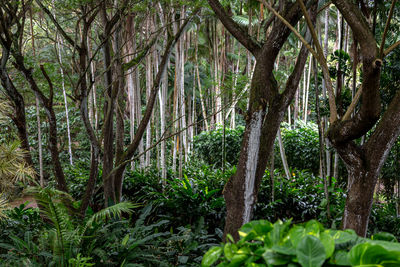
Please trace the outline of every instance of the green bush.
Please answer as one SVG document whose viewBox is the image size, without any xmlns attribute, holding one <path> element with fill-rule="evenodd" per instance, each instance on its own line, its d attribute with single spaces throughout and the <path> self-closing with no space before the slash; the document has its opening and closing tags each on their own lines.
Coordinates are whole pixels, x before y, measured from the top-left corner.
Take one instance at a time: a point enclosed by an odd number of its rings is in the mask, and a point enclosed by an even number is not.
<svg viewBox="0 0 400 267">
<path fill-rule="evenodd" d="M 219 168 L 223 166 L 223 128 L 219 128 L 208 132 L 204 131 L 195 137 L 193 143 L 193 152 L 196 157 L 203 161 L 207 164 Z M 241 147 L 241 141 L 243 136 L 244 130 L 244 126 L 240 126 L 235 129 L 225 129 L 225 149 L 226 163 L 230 165 L 236 165 L 237 163 Z"/>
<path fill-rule="evenodd" d="M 309 124 L 300 124 L 298 128 L 293 129 L 287 128 L 282 128 L 282 137 L 285 149 L 288 165 L 292 168 L 296 168 L 302 170 L 308 170 L 315 174 L 319 173 L 319 139 L 318 130 L 315 124 L 307 123 Z M 276 159 L 280 160 L 280 154 L 276 155 Z M 278 146 L 276 143 L 277 151 L 280 151 Z"/>
<path fill-rule="evenodd" d="M 265 220 L 259 220 L 245 224 L 239 231 L 240 239 L 236 244 L 228 234 L 228 242 L 219 246 L 212 247 L 203 257 L 202 266 L 212 266 L 218 262 L 218 266 L 298 266 L 306 267 L 335 266 L 400 266 L 400 245 L 390 233 L 380 233 L 370 239 L 358 237 L 353 230 L 340 231 L 336 230 L 325 230 L 319 222 L 312 220 L 306 223 L 292 226 L 290 220 L 285 222 L 279 221 L 273 224 Z M 391 240 L 392 242 L 382 240 Z"/>
</svg>

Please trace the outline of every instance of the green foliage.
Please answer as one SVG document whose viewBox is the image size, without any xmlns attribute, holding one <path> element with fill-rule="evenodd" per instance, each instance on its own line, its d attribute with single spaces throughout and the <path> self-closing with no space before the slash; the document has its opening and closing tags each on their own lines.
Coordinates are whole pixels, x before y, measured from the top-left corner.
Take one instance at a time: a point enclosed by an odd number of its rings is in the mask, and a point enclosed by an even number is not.
<svg viewBox="0 0 400 267">
<path fill-rule="evenodd" d="M 276 171 L 274 176 L 275 182 L 274 188 L 275 198 L 273 202 L 271 201 L 272 187 L 270 180 L 270 173 L 267 172 L 262 181 L 258 197 L 258 201 L 255 206 L 254 219 L 266 219 L 272 221 L 279 219 L 287 219 L 292 218 L 296 222 L 301 222 L 316 218 L 320 220 L 327 226 L 335 227 L 339 225 L 344 207 L 345 193 L 333 178 L 333 185 L 329 187 L 330 196 L 331 212 L 332 218 L 328 220 L 326 212 L 326 202 L 325 198 L 322 178 L 319 177 L 309 172 L 295 169 L 291 171 L 292 178 L 288 180 L 283 172 Z"/>
<path fill-rule="evenodd" d="M 345 266 L 398 266 L 400 262 L 400 243 L 373 240 L 359 237 L 351 230 L 342 231 L 325 229 L 320 223 L 314 220 L 290 227 L 291 220 L 285 222 L 279 221 L 273 224 L 263 219 L 246 224 L 239 229 L 240 240 L 235 243 L 228 235 L 228 243 L 213 247 L 203 256 L 202 266 L 212 266 L 218 262 L 218 266 L 294 266 L 311 267 L 347 265 Z"/>
<path fill-rule="evenodd" d="M 215 130 L 207 132 L 205 131 L 196 136 L 193 142 L 194 146 L 194 156 L 202 160 L 207 164 L 219 168 L 223 166 L 223 130 L 221 127 Z M 242 138 L 244 131 L 244 127 L 239 127 L 236 129 L 225 129 L 225 147 L 226 163 L 230 165 L 236 165 L 239 156 Z"/>
<path fill-rule="evenodd" d="M 29 178 L 34 176 L 35 172 L 30 166 L 28 166 L 24 158 L 27 152 L 20 149 L 20 143 L 16 141 L 8 144 L 0 144 L 0 192 L 11 194 L 11 190 L 14 189 L 16 184 L 21 181 L 23 182 L 29 180 Z"/>
<path fill-rule="evenodd" d="M 107 208 L 94 214 L 85 220 L 74 218 L 69 212 L 64 203 L 70 201 L 71 197 L 67 194 L 47 187 L 48 188 L 33 188 L 29 191 L 34 195 L 40 209 L 41 216 L 45 218 L 48 223 L 45 228 L 42 227 L 43 232 L 33 234 L 27 230 L 22 238 L 15 235 L 11 234 L 9 243 L 2 243 L 1 248 L 6 249 L 6 253 L 0 256 L 8 262 L 13 262 L 17 259 L 21 262 L 25 260 L 33 261 L 33 264 L 46 263 L 59 266 L 67 266 L 70 259 L 74 259 L 82 264 L 89 259 L 77 259 L 79 253 L 83 253 L 82 248 L 84 242 L 87 242 L 88 236 L 85 236 L 101 221 L 120 218 L 121 213 L 129 214 L 135 206 L 128 202 L 122 202 L 118 204 Z M 22 213 L 26 213 L 21 209 L 14 209 L 14 216 L 18 217 Z M 94 237 L 92 232 L 89 237 Z M 10 214 L 11 219 L 13 214 Z"/>
<path fill-rule="evenodd" d="M 282 138 L 288 163 L 291 168 L 296 168 L 302 170 L 309 170 L 315 174 L 319 173 L 319 139 L 317 125 L 310 123 L 307 124 L 301 124 L 296 129 L 284 128 L 282 130 Z M 277 151 L 275 157 L 279 165 L 280 156 L 278 153 L 279 149 L 278 145 L 276 145 Z"/>
</svg>

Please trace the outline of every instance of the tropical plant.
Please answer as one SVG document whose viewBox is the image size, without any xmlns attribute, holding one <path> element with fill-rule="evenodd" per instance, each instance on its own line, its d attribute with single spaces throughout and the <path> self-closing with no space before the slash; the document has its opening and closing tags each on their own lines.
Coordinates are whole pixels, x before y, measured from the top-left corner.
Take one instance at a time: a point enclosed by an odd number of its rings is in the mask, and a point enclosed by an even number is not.
<svg viewBox="0 0 400 267">
<path fill-rule="evenodd" d="M 5 192 L 8 194 L 10 194 L 12 190 L 18 182 L 23 182 L 28 181 L 29 177 L 33 177 L 35 173 L 33 169 L 29 166 L 27 164 L 24 158 L 27 152 L 20 149 L 20 143 L 17 141 L 6 144 L 0 144 L 0 192 Z"/>
<path fill-rule="evenodd" d="M 258 220 L 243 225 L 239 231 L 240 241 L 234 242 L 232 236 L 227 236 L 228 243 L 213 247 L 203 256 L 202 266 L 213 266 L 216 262 L 220 266 L 303 266 L 319 267 L 323 265 L 332 266 L 400 266 L 400 245 L 390 233 L 380 233 L 370 239 L 358 237 L 353 230 L 326 230 L 319 222 L 312 220 L 304 224 L 291 226 L 291 219 L 285 222 L 279 221 L 273 224 L 265 220 Z"/>
<path fill-rule="evenodd" d="M 34 187 L 36 188 L 30 188 L 27 192 L 34 195 L 40 209 L 40 213 L 49 224 L 49 228 L 40 235 L 37 241 L 33 241 L 32 234 L 25 234 L 23 239 L 16 236 L 10 236 L 12 241 L 8 244 L 1 244 L 2 248 L 8 249 L 7 253 L 0 256 L 13 263 L 13 259 L 18 258 L 19 262 L 36 260 L 35 262 L 46 262 L 52 265 L 63 266 L 68 266 L 70 259 L 76 259 L 79 253 L 82 253 L 82 243 L 86 239 L 91 237 L 86 235 L 94 225 L 98 224 L 102 221 L 112 220 L 116 220 L 121 217 L 122 213 L 127 214 L 131 213 L 133 208 L 139 207 L 129 202 L 122 202 L 104 209 L 92 215 L 85 220 L 77 218 L 70 214 L 70 210 L 64 204 L 65 199 L 72 199 L 67 193 L 48 187 L 44 188 Z M 39 253 L 39 252 L 51 251 L 51 257 L 47 257 L 48 255 Z M 47 256 L 44 260 L 32 256 L 37 254 L 39 256 Z"/>
<path fill-rule="evenodd" d="M 0 220 L 1 220 L 8 217 L 6 216 L 5 212 L 8 208 L 8 203 L 4 196 L 2 195 L 4 194 L 0 194 Z"/>
</svg>

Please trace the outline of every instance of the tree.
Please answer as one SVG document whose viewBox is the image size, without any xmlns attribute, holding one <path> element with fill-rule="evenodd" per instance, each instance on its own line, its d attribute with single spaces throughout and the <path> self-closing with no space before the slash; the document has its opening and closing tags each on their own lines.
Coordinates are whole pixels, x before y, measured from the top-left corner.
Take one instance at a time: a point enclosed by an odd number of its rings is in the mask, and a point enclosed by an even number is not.
<svg viewBox="0 0 400 267">
<path fill-rule="evenodd" d="M 395 94 L 386 111 L 381 115 L 380 80 L 381 70 L 384 58 L 394 47 L 385 48 L 385 41 L 388 28 L 396 1 L 393 0 L 379 48 L 373 32 L 362 11 L 350 1 L 336 0 L 332 1 L 339 10 L 351 28 L 355 38 L 360 47 L 360 52 L 362 60 L 362 83 L 356 94 L 361 94 L 361 102 L 353 117 L 351 115 L 358 101 L 357 97 L 348 109 L 345 115 L 330 125 L 328 132 L 329 139 L 345 163 L 348 173 L 348 191 L 343 218 L 343 227 L 354 229 L 361 237 L 366 235 L 370 213 L 372 205 L 375 186 L 381 169 L 393 145 L 400 134 L 400 93 Z M 355 141 L 372 130 L 371 136 L 362 145 Z"/>
<path fill-rule="evenodd" d="M 53 169 L 57 184 L 58 189 L 67 192 L 68 190 L 64 174 L 59 157 L 59 151 L 57 145 L 57 124 L 56 117 L 53 106 L 54 94 L 53 84 L 48 75 L 43 65 L 40 65 L 41 72 L 49 87 L 49 94 L 47 97 L 39 86 L 37 81 L 33 74 L 33 69 L 27 66 L 25 61 L 25 57 L 22 50 L 23 27 L 29 6 L 15 1 L 3 1 L 0 6 L 0 22 L 3 35 L 0 39 L 0 43 L 3 50 L 4 51 L 11 54 L 14 60 L 13 65 L 24 77 L 28 83 L 32 92 L 37 96 L 41 104 L 45 109 L 49 124 L 49 147 L 53 163 Z M 22 115 L 19 119 L 23 119 Z M 18 122 L 23 124 L 23 121 Z"/>
<path fill-rule="evenodd" d="M 303 44 L 293 71 L 288 79 L 284 90 L 280 92 L 273 74 L 273 66 L 281 48 L 290 34 L 290 30 L 283 22 L 275 20 L 264 43 L 256 41 L 254 37 L 249 35 L 247 31 L 237 24 L 227 12 L 218 0 L 208 0 L 209 4 L 226 28 L 242 45 L 248 49 L 255 58 L 256 62 L 250 88 L 249 107 L 246 116 L 246 126 L 243 138 L 241 151 L 237 168 L 236 174 L 231 177 L 224 188 L 224 196 L 227 208 L 227 214 L 224 234 L 232 234 L 237 240 L 238 236 L 237 230 L 251 219 L 252 210 L 256 200 L 261 179 L 265 171 L 266 165 L 271 154 L 277 133 L 284 115 L 296 92 L 308 54 L 308 50 Z M 299 4 L 286 1 L 280 1 L 282 16 L 294 26 L 301 17 Z M 311 8 L 315 19 L 316 1 L 306 1 Z M 263 0 L 264 5 L 268 4 Z"/>
</svg>

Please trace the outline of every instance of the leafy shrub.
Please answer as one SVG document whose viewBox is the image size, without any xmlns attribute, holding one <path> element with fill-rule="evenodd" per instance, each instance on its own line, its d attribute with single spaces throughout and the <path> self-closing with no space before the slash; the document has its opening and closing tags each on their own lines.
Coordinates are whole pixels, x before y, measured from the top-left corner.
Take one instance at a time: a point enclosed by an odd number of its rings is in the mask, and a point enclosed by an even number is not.
<svg viewBox="0 0 400 267">
<path fill-rule="evenodd" d="M 285 149 L 288 165 L 292 168 L 296 168 L 302 170 L 308 170 L 316 174 L 319 172 L 319 141 L 318 130 L 315 124 L 307 123 L 309 124 L 302 124 L 298 127 L 294 129 L 286 128 L 282 128 L 282 137 Z M 278 154 L 275 158 L 280 162 L 280 155 Z M 278 144 L 276 146 L 279 152 Z"/>
<path fill-rule="evenodd" d="M 374 202 L 372 207 L 371 212 L 370 218 L 368 226 L 368 233 L 371 235 L 375 233 L 383 231 L 391 233 L 400 239 L 400 218 L 396 214 L 396 210 L 395 203 L 391 202 L 385 203 Z"/>
<path fill-rule="evenodd" d="M 228 236 L 228 243 L 213 247 L 203 256 L 202 266 L 211 266 L 215 263 L 219 263 L 218 266 L 265 266 L 265 263 L 269 266 L 306 266 L 319 267 L 323 265 L 334 266 L 400 266 L 400 244 L 381 240 L 394 237 L 387 233 L 376 235 L 370 239 L 360 238 L 351 230 L 340 231 L 336 230 L 325 230 L 319 222 L 312 220 L 304 224 L 291 226 L 291 221 L 271 223 L 265 220 L 258 220 L 246 224 L 239 229 L 240 240 L 235 243 L 232 237 Z"/>
<path fill-rule="evenodd" d="M 40 216 L 38 208 L 27 208 L 28 201 L 17 207 L 5 211 L 4 214 L 6 218 L 0 221 L 0 242 L 11 242 L 10 236 L 15 236 L 19 238 L 24 238 L 24 233 L 29 232 L 34 236 L 38 236 L 45 226 L 45 224 Z"/>
<path fill-rule="evenodd" d="M 332 226 L 339 225 L 343 209 L 345 196 L 343 191 L 333 178 L 333 185 L 329 188 L 330 196 L 330 208 L 332 218 L 328 220 L 326 212 L 326 203 L 322 178 L 315 176 L 310 172 L 298 170 L 291 170 L 292 179 L 288 180 L 284 174 L 275 170 L 275 184 L 274 188 L 275 194 L 275 198 L 273 202 L 271 200 L 272 190 L 269 171 L 267 171 L 262 181 L 257 203 L 255 204 L 254 219 L 266 219 L 272 221 L 279 219 L 287 219 L 291 218 L 296 222 L 303 222 L 312 219 L 318 218 L 323 221 L 325 225 Z"/>
<path fill-rule="evenodd" d="M 219 128 L 208 132 L 204 131 L 195 137 L 193 143 L 193 152 L 196 157 L 202 160 L 207 164 L 219 168 L 223 166 L 223 128 Z M 241 126 L 236 129 L 225 129 L 225 149 L 226 163 L 230 165 L 236 165 L 237 163 L 241 147 L 241 142 L 243 135 L 244 131 L 244 127 Z"/>
<path fill-rule="evenodd" d="M 45 228 L 43 227 L 40 233 L 31 231 L 27 231 L 20 237 L 11 233 L 9 237 L 10 242 L 0 243 L 0 248 L 5 250 L 0 256 L 7 264 L 15 264 L 18 266 L 24 265 L 27 261 L 29 266 L 42 264 L 46 263 L 46 265 L 66 266 L 70 259 L 75 259 L 82 252 L 82 243 L 95 236 L 91 230 L 92 226 L 104 221 L 121 217 L 121 212 L 128 213 L 135 206 L 130 203 L 124 202 L 106 208 L 88 217 L 84 220 L 75 218 L 69 214 L 64 203 L 65 199 L 72 198 L 67 194 L 48 187 L 46 188 L 35 188 L 31 190 L 40 208 L 40 212 L 44 219 L 48 222 Z"/>
</svg>

